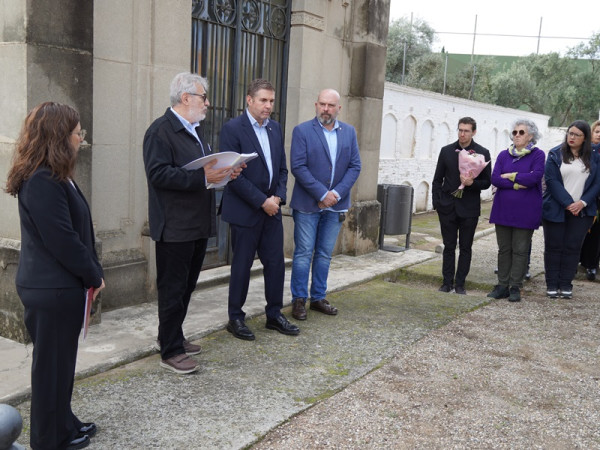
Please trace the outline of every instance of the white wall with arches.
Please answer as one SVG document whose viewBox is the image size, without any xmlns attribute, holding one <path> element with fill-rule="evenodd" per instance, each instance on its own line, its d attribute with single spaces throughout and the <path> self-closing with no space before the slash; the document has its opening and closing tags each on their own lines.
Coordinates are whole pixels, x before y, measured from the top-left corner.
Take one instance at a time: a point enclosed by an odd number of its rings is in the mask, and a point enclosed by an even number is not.
<svg viewBox="0 0 600 450">
<path fill-rule="evenodd" d="M 511 109 L 444 95 L 386 82 L 383 101 L 383 115 L 378 184 L 406 184 L 414 187 L 413 211 L 418 212 L 431 210 L 431 186 L 440 148 L 457 140 L 457 125 L 460 118 L 466 116 L 473 117 L 477 122 L 477 132 L 474 139 L 490 151 L 493 165 L 498 153 L 509 147 L 512 122 L 519 118 L 526 118 L 536 123 L 543 137 L 537 146 L 546 151 L 558 144 L 564 135 L 548 127 L 549 116 Z M 482 192 L 482 200 L 491 198 L 491 189 Z"/>
</svg>

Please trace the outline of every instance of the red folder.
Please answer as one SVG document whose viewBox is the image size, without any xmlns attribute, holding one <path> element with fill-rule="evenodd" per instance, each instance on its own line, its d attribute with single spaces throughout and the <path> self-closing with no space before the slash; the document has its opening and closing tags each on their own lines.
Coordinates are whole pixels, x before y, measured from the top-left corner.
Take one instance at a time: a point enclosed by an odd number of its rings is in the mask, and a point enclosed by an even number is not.
<svg viewBox="0 0 600 450">
<path fill-rule="evenodd" d="M 94 288 L 92 287 L 86 291 L 85 310 L 83 326 L 83 340 L 85 341 L 88 331 L 91 315 L 92 306 L 93 300 Z"/>
</svg>

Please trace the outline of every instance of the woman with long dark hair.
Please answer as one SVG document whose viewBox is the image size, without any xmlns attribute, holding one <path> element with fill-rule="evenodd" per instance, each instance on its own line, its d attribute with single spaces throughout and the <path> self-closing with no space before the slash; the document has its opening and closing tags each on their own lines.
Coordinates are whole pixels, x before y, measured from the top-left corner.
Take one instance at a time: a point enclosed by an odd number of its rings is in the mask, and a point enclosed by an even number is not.
<svg viewBox="0 0 600 450">
<path fill-rule="evenodd" d="M 549 152 L 545 167 L 546 190 L 544 194 L 542 219 L 544 232 L 545 248 L 544 258 L 547 296 L 551 298 L 572 298 L 572 281 L 576 274 L 581 247 L 587 231 L 590 227 L 596 214 L 596 199 L 600 191 L 600 154 L 591 151 L 591 130 L 586 121 L 577 120 L 569 126 L 563 143 Z"/>
<path fill-rule="evenodd" d="M 21 232 L 21 250 L 16 279 L 17 291 L 24 306 L 24 320 L 34 345 L 31 382 L 32 386 L 30 444 L 33 449 L 77 449 L 86 447 L 97 430 L 94 423 L 82 423 L 71 410 L 71 399 L 73 388 L 79 334 L 82 326 L 85 304 L 85 289 L 94 288 L 94 299 L 104 286 L 103 272 L 94 247 L 95 241 L 90 212 L 87 202 L 73 179 L 76 156 L 86 133 L 81 128 L 79 114 L 72 107 L 47 101 L 35 107 L 26 118 L 8 175 L 6 192 L 18 198 Z"/>
</svg>

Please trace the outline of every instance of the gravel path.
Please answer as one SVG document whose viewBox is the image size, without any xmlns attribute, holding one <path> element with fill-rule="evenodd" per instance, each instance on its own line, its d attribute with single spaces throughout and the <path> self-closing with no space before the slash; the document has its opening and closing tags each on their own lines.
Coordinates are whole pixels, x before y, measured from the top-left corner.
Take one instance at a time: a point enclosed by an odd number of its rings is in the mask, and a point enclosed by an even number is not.
<svg viewBox="0 0 600 450">
<path fill-rule="evenodd" d="M 357 449 L 361 448 L 428 449 L 492 448 L 497 449 L 600 449 L 600 296 L 597 282 L 591 284 L 578 274 L 572 300 L 551 300 L 544 297 L 545 283 L 541 274 L 528 283 L 521 303 L 512 304 L 502 299 L 469 313 L 428 335 L 416 343 L 399 351 L 390 363 L 360 379 L 338 394 L 301 413 L 268 434 L 252 449 Z M 484 292 L 469 292 L 469 295 L 485 295 Z"/>
</svg>

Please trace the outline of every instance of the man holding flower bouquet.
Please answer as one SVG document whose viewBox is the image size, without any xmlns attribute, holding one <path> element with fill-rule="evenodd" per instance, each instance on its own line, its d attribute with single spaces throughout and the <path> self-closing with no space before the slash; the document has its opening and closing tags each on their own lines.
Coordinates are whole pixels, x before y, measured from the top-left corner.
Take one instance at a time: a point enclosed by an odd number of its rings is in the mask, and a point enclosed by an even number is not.
<svg viewBox="0 0 600 450">
<path fill-rule="evenodd" d="M 472 140 L 476 133 L 476 121 L 470 117 L 462 117 L 458 123 L 458 141 L 441 148 L 432 185 L 432 204 L 438 214 L 444 247 L 442 273 L 444 282 L 438 291 L 445 292 L 454 291 L 458 294 L 466 294 L 464 284 L 470 269 L 473 239 L 481 210 L 480 193 L 491 186 L 491 173 L 490 154 L 488 150 Z M 457 241 L 459 248 L 459 256 L 457 266 L 455 256 Z"/>
</svg>

